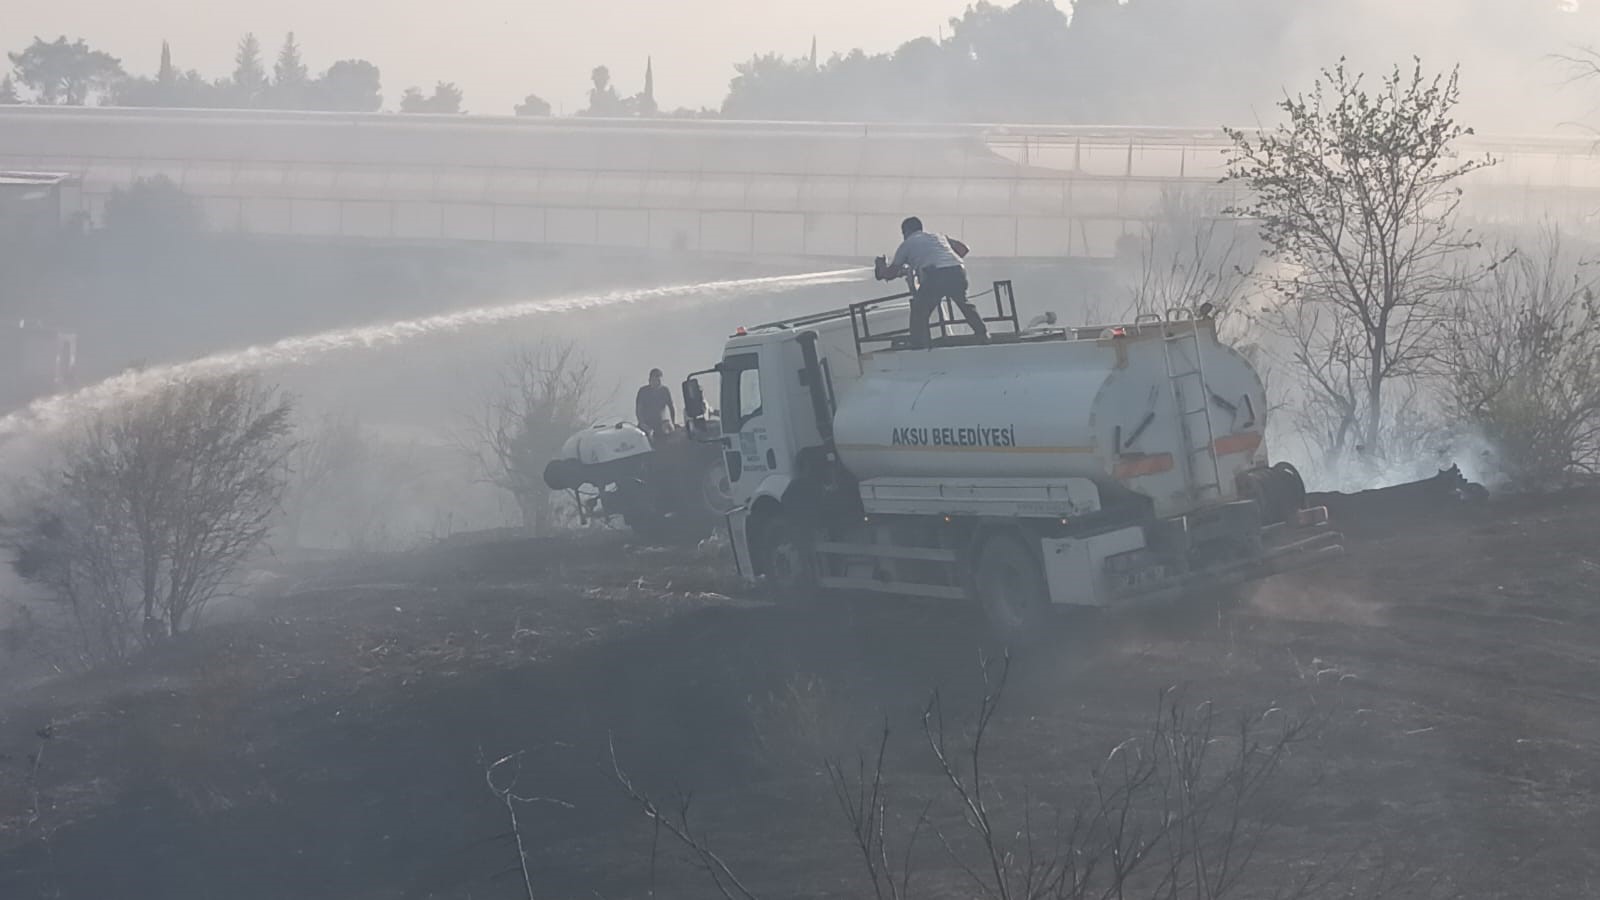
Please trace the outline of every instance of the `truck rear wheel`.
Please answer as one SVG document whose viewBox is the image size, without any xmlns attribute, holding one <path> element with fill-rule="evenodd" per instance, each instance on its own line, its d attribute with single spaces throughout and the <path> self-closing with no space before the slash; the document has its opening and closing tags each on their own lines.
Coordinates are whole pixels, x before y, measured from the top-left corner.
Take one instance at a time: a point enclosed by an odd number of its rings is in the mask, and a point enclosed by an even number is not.
<svg viewBox="0 0 1600 900">
<path fill-rule="evenodd" d="M 997 636 L 1009 642 L 1027 643 L 1037 639 L 1048 617 L 1050 601 L 1040 565 L 1019 536 L 1012 534 L 1000 534 L 989 538 L 980 548 L 974 570 L 973 587 Z"/>
</svg>

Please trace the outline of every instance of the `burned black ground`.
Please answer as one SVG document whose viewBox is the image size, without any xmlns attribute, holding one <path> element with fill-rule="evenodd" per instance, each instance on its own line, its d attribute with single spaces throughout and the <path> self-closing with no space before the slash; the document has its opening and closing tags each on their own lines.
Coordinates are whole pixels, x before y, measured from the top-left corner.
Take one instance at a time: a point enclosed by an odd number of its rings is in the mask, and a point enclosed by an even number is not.
<svg viewBox="0 0 1600 900">
<path fill-rule="evenodd" d="M 527 807 L 523 820 L 540 897 L 644 897 L 650 889 L 650 828 L 610 780 L 607 746 L 652 793 L 693 792 L 697 819 L 728 860 L 762 897 L 862 896 L 865 887 L 821 770 L 821 758 L 871 744 L 887 719 L 897 800 L 913 810 L 940 788 L 917 726 L 930 690 L 942 688 L 953 713 L 969 710 L 985 645 L 975 618 L 940 606 L 843 601 L 786 609 L 743 595 L 717 562 L 686 551 L 634 548 L 620 535 L 440 547 L 418 553 L 286 567 L 274 589 L 190 636 L 119 668 L 7 697 L 0 734 L 0 897 L 517 897 L 521 889 L 503 812 L 483 783 L 484 762 L 525 750 L 521 790 L 564 802 Z M 993 739 L 992 776 L 1010 792 L 1065 791 L 1118 742 L 1141 729 L 1164 688 L 1230 712 L 1276 705 L 1328 720 L 1316 740 L 1297 748 L 1281 779 L 1291 803 L 1273 823 L 1278 839 L 1256 864 L 1265 879 L 1307 859 L 1397 860 L 1401 869 L 1474 897 L 1592 896 L 1600 878 L 1600 496 L 1511 499 L 1430 516 L 1387 516 L 1362 524 L 1343 563 L 1266 582 L 1233 607 L 1207 601 L 1127 615 L 1068 618 L 1048 646 L 1017 658 Z M 671 851 L 653 876 L 655 896 L 707 897 L 711 889 Z M 963 896 L 961 876 L 930 847 L 922 883 L 927 896 Z"/>
</svg>

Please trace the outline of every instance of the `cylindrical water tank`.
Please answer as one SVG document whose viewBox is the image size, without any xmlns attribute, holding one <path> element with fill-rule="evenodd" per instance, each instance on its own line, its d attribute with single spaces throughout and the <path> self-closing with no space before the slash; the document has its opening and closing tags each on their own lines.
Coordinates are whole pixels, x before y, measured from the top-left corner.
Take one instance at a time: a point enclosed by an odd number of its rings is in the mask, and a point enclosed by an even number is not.
<svg viewBox="0 0 1600 900">
<path fill-rule="evenodd" d="M 1158 498 L 1158 506 L 1183 506 L 1179 497 L 1233 498 L 1237 493 L 1233 476 L 1265 460 L 1262 442 L 1266 405 L 1261 381 L 1245 358 L 1216 341 L 1210 322 L 1141 329 L 1097 340 L 1042 340 L 1012 344 L 875 353 L 866 359 L 862 376 L 839 398 L 833 434 L 843 465 L 859 480 L 891 478 L 984 479 L 1036 479 L 1087 478 L 1101 484 L 1119 483 Z"/>
<path fill-rule="evenodd" d="M 629 475 L 636 475 L 638 461 L 652 450 L 648 437 L 641 429 L 631 423 L 619 423 L 614 425 L 597 425 L 576 433 L 565 442 L 557 458 L 547 464 L 544 474 L 545 484 L 553 490 L 569 490 L 584 484 L 603 486 Z"/>
</svg>

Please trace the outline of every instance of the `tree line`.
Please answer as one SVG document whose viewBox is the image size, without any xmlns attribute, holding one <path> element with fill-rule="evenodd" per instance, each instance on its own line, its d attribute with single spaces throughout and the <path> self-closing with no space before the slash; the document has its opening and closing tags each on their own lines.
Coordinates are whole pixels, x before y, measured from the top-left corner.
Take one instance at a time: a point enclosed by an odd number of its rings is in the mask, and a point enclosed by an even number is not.
<svg viewBox="0 0 1600 900">
<path fill-rule="evenodd" d="M 374 63 L 358 59 L 339 60 L 314 77 L 304 62 L 293 33 L 288 34 L 269 70 L 260 43 L 253 34 L 244 35 L 237 46 L 234 71 L 225 78 L 209 79 L 194 69 L 182 69 L 175 63 L 170 46 L 163 42 L 155 76 L 129 75 L 119 58 L 91 47 L 82 38 L 70 42 L 64 35 L 51 42 L 37 37 L 23 50 L 7 54 L 15 73 L 0 80 L 0 103 L 23 103 L 20 87 L 28 91 L 32 102 L 44 105 L 84 105 L 94 100 L 103 105 L 138 107 L 303 109 L 357 112 L 378 110 L 382 104 L 380 70 Z"/>
<path fill-rule="evenodd" d="M 1478 60 L 1487 80 L 1533 69 L 1600 25 L 1598 4 L 1540 0 L 1451 0 L 1451 16 L 1427 16 L 1418 3 L 1382 10 L 1341 0 L 1023 0 L 1007 5 L 979 0 L 934 36 L 917 37 L 884 54 L 855 49 L 820 60 L 814 42 L 808 56 L 756 55 L 738 64 L 720 113 L 727 118 L 806 120 L 1000 122 L 1205 125 L 1243 121 L 1281 99 L 1282 86 L 1305 78 L 1307 51 L 1334 58 L 1343 46 L 1376 56 L 1366 62 L 1409 57 L 1430 43 Z"/>
<path fill-rule="evenodd" d="M 1007 6 L 980 0 L 934 36 L 914 37 L 886 54 L 856 49 L 819 59 L 814 38 L 809 53 L 794 58 L 767 52 L 736 64 L 721 108 L 664 112 L 656 103 L 649 63 L 638 95 L 619 94 L 606 65 L 593 68 L 588 105 L 578 116 L 718 116 L 735 119 L 1213 124 L 1240 120 L 1280 99 L 1281 85 L 1302 79 L 1308 46 L 1349 44 L 1390 59 L 1408 57 L 1425 40 L 1482 60 L 1486 80 L 1532 68 L 1600 27 L 1600 5 L 1566 0 L 1452 0 L 1453 17 L 1420 22 L 1416 13 L 1355 8 L 1346 0 L 1024 0 Z M 78 40 L 38 40 L 10 57 L 16 74 L 0 82 L 0 103 L 20 102 L 23 87 L 35 103 L 83 104 L 90 101 L 129 106 L 225 107 L 375 111 L 383 106 L 379 67 L 363 59 L 340 60 L 313 77 L 290 34 L 269 72 L 253 34 L 240 40 L 232 76 L 213 80 L 175 66 L 165 45 L 156 77 L 129 76 L 117 59 Z M 397 101 L 401 112 L 465 113 L 462 89 L 450 81 L 431 88 L 409 87 Z M 550 115 L 551 105 L 535 94 L 514 107 L 516 115 Z"/>
<path fill-rule="evenodd" d="M 125 70 L 122 60 L 79 40 L 61 36 L 50 42 L 38 37 L 23 50 L 7 53 L 13 72 L 0 77 L 0 106 L 29 102 L 42 105 L 99 105 L 135 107 L 260 109 L 374 112 L 384 107 L 381 69 L 365 59 L 340 59 L 315 76 L 305 63 L 293 32 L 286 36 L 269 68 L 256 35 L 246 33 L 237 45 L 233 71 L 226 77 L 209 79 L 194 69 L 182 69 L 174 63 L 171 46 L 163 41 L 155 76 L 134 75 Z M 606 65 L 592 69 L 589 105 L 577 115 L 612 117 L 662 115 L 654 99 L 653 65 L 647 60 L 642 91 L 635 95 L 620 95 Z M 465 114 L 463 90 L 454 82 L 440 81 L 429 92 L 416 86 L 405 88 L 396 105 L 401 113 Z M 551 116 L 552 105 L 536 94 L 530 94 L 512 110 L 518 116 Z M 699 115 L 697 111 L 679 110 L 669 115 Z"/>
</svg>

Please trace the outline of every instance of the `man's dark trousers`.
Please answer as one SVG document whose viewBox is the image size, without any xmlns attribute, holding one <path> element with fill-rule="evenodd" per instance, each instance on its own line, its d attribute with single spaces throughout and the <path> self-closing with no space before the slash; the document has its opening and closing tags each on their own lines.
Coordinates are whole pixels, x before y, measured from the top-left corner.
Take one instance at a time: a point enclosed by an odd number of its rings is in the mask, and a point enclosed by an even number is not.
<svg viewBox="0 0 1600 900">
<path fill-rule="evenodd" d="M 975 335 L 982 339 L 987 338 L 987 329 L 980 314 L 967 298 L 968 282 L 963 266 L 924 269 L 919 275 L 918 287 L 911 300 L 909 341 L 912 348 L 919 349 L 929 347 L 931 337 L 930 318 L 943 299 L 951 299 L 963 315 Z"/>
</svg>

